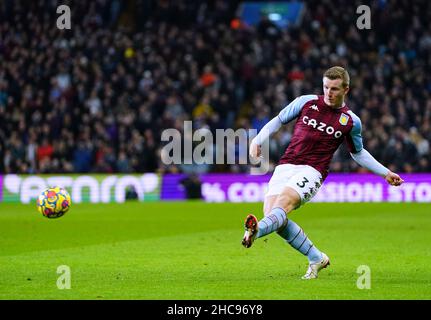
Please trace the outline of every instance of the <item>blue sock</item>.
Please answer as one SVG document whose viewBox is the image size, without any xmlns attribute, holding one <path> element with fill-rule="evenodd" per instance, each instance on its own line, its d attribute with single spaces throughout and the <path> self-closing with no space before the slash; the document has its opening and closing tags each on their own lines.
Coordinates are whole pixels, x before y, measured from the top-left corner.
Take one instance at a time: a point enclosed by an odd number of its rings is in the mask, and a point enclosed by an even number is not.
<svg viewBox="0 0 431 320">
<path fill-rule="evenodd" d="M 281 208 L 277 207 L 272 209 L 270 213 L 261 220 L 259 221 L 258 226 L 258 232 L 256 236 L 256 238 L 262 237 L 275 231 L 279 229 L 285 222 L 287 218 L 285 211 Z"/>
<path fill-rule="evenodd" d="M 305 255 L 306 255 L 310 263 L 315 263 L 321 261 L 322 255 L 320 251 L 316 248 L 308 237 L 298 225 L 292 220 L 288 219 L 287 224 L 283 229 L 278 232 L 280 236 L 284 238 L 292 247 L 300 252 Z"/>
</svg>

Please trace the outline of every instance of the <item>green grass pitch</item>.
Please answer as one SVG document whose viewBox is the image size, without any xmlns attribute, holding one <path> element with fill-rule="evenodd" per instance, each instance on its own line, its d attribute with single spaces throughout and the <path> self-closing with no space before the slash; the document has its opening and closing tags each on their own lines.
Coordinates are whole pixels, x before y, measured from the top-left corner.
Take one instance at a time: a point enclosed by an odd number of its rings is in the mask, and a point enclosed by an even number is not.
<svg viewBox="0 0 431 320">
<path fill-rule="evenodd" d="M 0 299 L 259 299 L 431 299 L 431 215 L 428 204 L 399 203 L 333 204 L 310 203 L 290 215 L 305 231 L 316 245 L 331 257 L 331 266 L 320 273 L 319 279 L 310 281 L 300 280 L 307 267 L 307 259 L 286 244 L 277 234 L 258 239 L 250 249 L 243 248 L 240 243 L 243 235 L 243 221 L 247 213 L 253 212 L 261 219 L 262 203 L 237 203 L 211 204 L 200 202 L 142 203 L 132 202 L 124 204 L 74 204 L 69 212 L 62 218 L 50 220 L 39 215 L 34 205 L 0 204 Z M 61 265 L 68 265 L 71 271 L 71 289 L 61 290 L 57 289 L 57 268 Z M 361 274 L 356 271 L 361 264 L 370 267 L 371 289 L 358 289 L 357 282 Z"/>
</svg>

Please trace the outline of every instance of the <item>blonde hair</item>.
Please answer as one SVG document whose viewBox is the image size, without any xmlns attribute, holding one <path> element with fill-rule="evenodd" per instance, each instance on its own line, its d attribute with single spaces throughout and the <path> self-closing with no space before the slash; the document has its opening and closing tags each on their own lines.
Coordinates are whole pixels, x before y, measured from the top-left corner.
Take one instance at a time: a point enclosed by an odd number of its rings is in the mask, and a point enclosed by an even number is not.
<svg viewBox="0 0 431 320">
<path fill-rule="evenodd" d="M 350 77 L 347 71 L 347 70 L 342 67 L 338 66 L 334 66 L 325 71 L 325 72 L 322 77 L 326 77 L 332 80 L 339 79 L 343 80 L 342 81 L 342 86 L 345 88 L 349 86 L 350 82 Z"/>
</svg>

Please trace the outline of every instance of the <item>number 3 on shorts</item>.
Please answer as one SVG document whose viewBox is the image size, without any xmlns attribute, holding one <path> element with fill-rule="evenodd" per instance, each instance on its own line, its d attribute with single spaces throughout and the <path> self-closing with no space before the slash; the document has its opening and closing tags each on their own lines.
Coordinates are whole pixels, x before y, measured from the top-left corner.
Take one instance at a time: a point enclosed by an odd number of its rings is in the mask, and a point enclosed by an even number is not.
<svg viewBox="0 0 431 320">
<path fill-rule="evenodd" d="M 303 177 L 303 180 L 300 184 L 298 181 L 297 185 L 301 188 L 304 188 L 305 184 L 310 181 L 305 177 Z"/>
</svg>

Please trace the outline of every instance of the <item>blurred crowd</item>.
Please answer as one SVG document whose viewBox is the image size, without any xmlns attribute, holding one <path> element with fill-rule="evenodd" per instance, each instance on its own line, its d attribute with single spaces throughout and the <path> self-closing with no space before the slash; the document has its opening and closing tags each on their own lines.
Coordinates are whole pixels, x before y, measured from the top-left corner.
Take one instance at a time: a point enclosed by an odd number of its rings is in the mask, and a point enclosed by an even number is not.
<svg viewBox="0 0 431 320">
<path fill-rule="evenodd" d="M 248 172 L 249 165 L 167 165 L 161 162 L 161 132 L 168 128 L 183 130 L 184 121 L 193 120 L 193 129 L 206 128 L 214 133 L 217 128 L 259 129 L 299 94 L 322 93 L 322 74 L 329 66 L 340 65 L 348 68 L 351 78 L 351 89 L 346 104 L 362 119 L 364 146 L 383 164 L 398 172 L 431 172 L 430 146 L 431 132 L 431 7 L 427 0 L 409 1 L 370 1 L 372 24 L 370 30 L 358 30 L 356 7 L 368 1 L 307 0 L 300 24 L 282 30 L 264 16 L 256 27 L 247 25 L 236 16 L 239 2 L 224 0 L 200 2 L 180 0 L 176 1 L 123 1 L 117 0 L 61 1 L 71 7 L 71 30 L 61 30 L 56 27 L 58 1 L 4 1 L 0 2 L 0 172 L 8 173 L 129 172 Z M 289 124 L 273 136 L 270 145 L 271 165 L 276 164 L 290 140 L 293 124 Z M 336 153 L 331 164 L 331 171 L 361 171 L 343 145 Z"/>
</svg>

